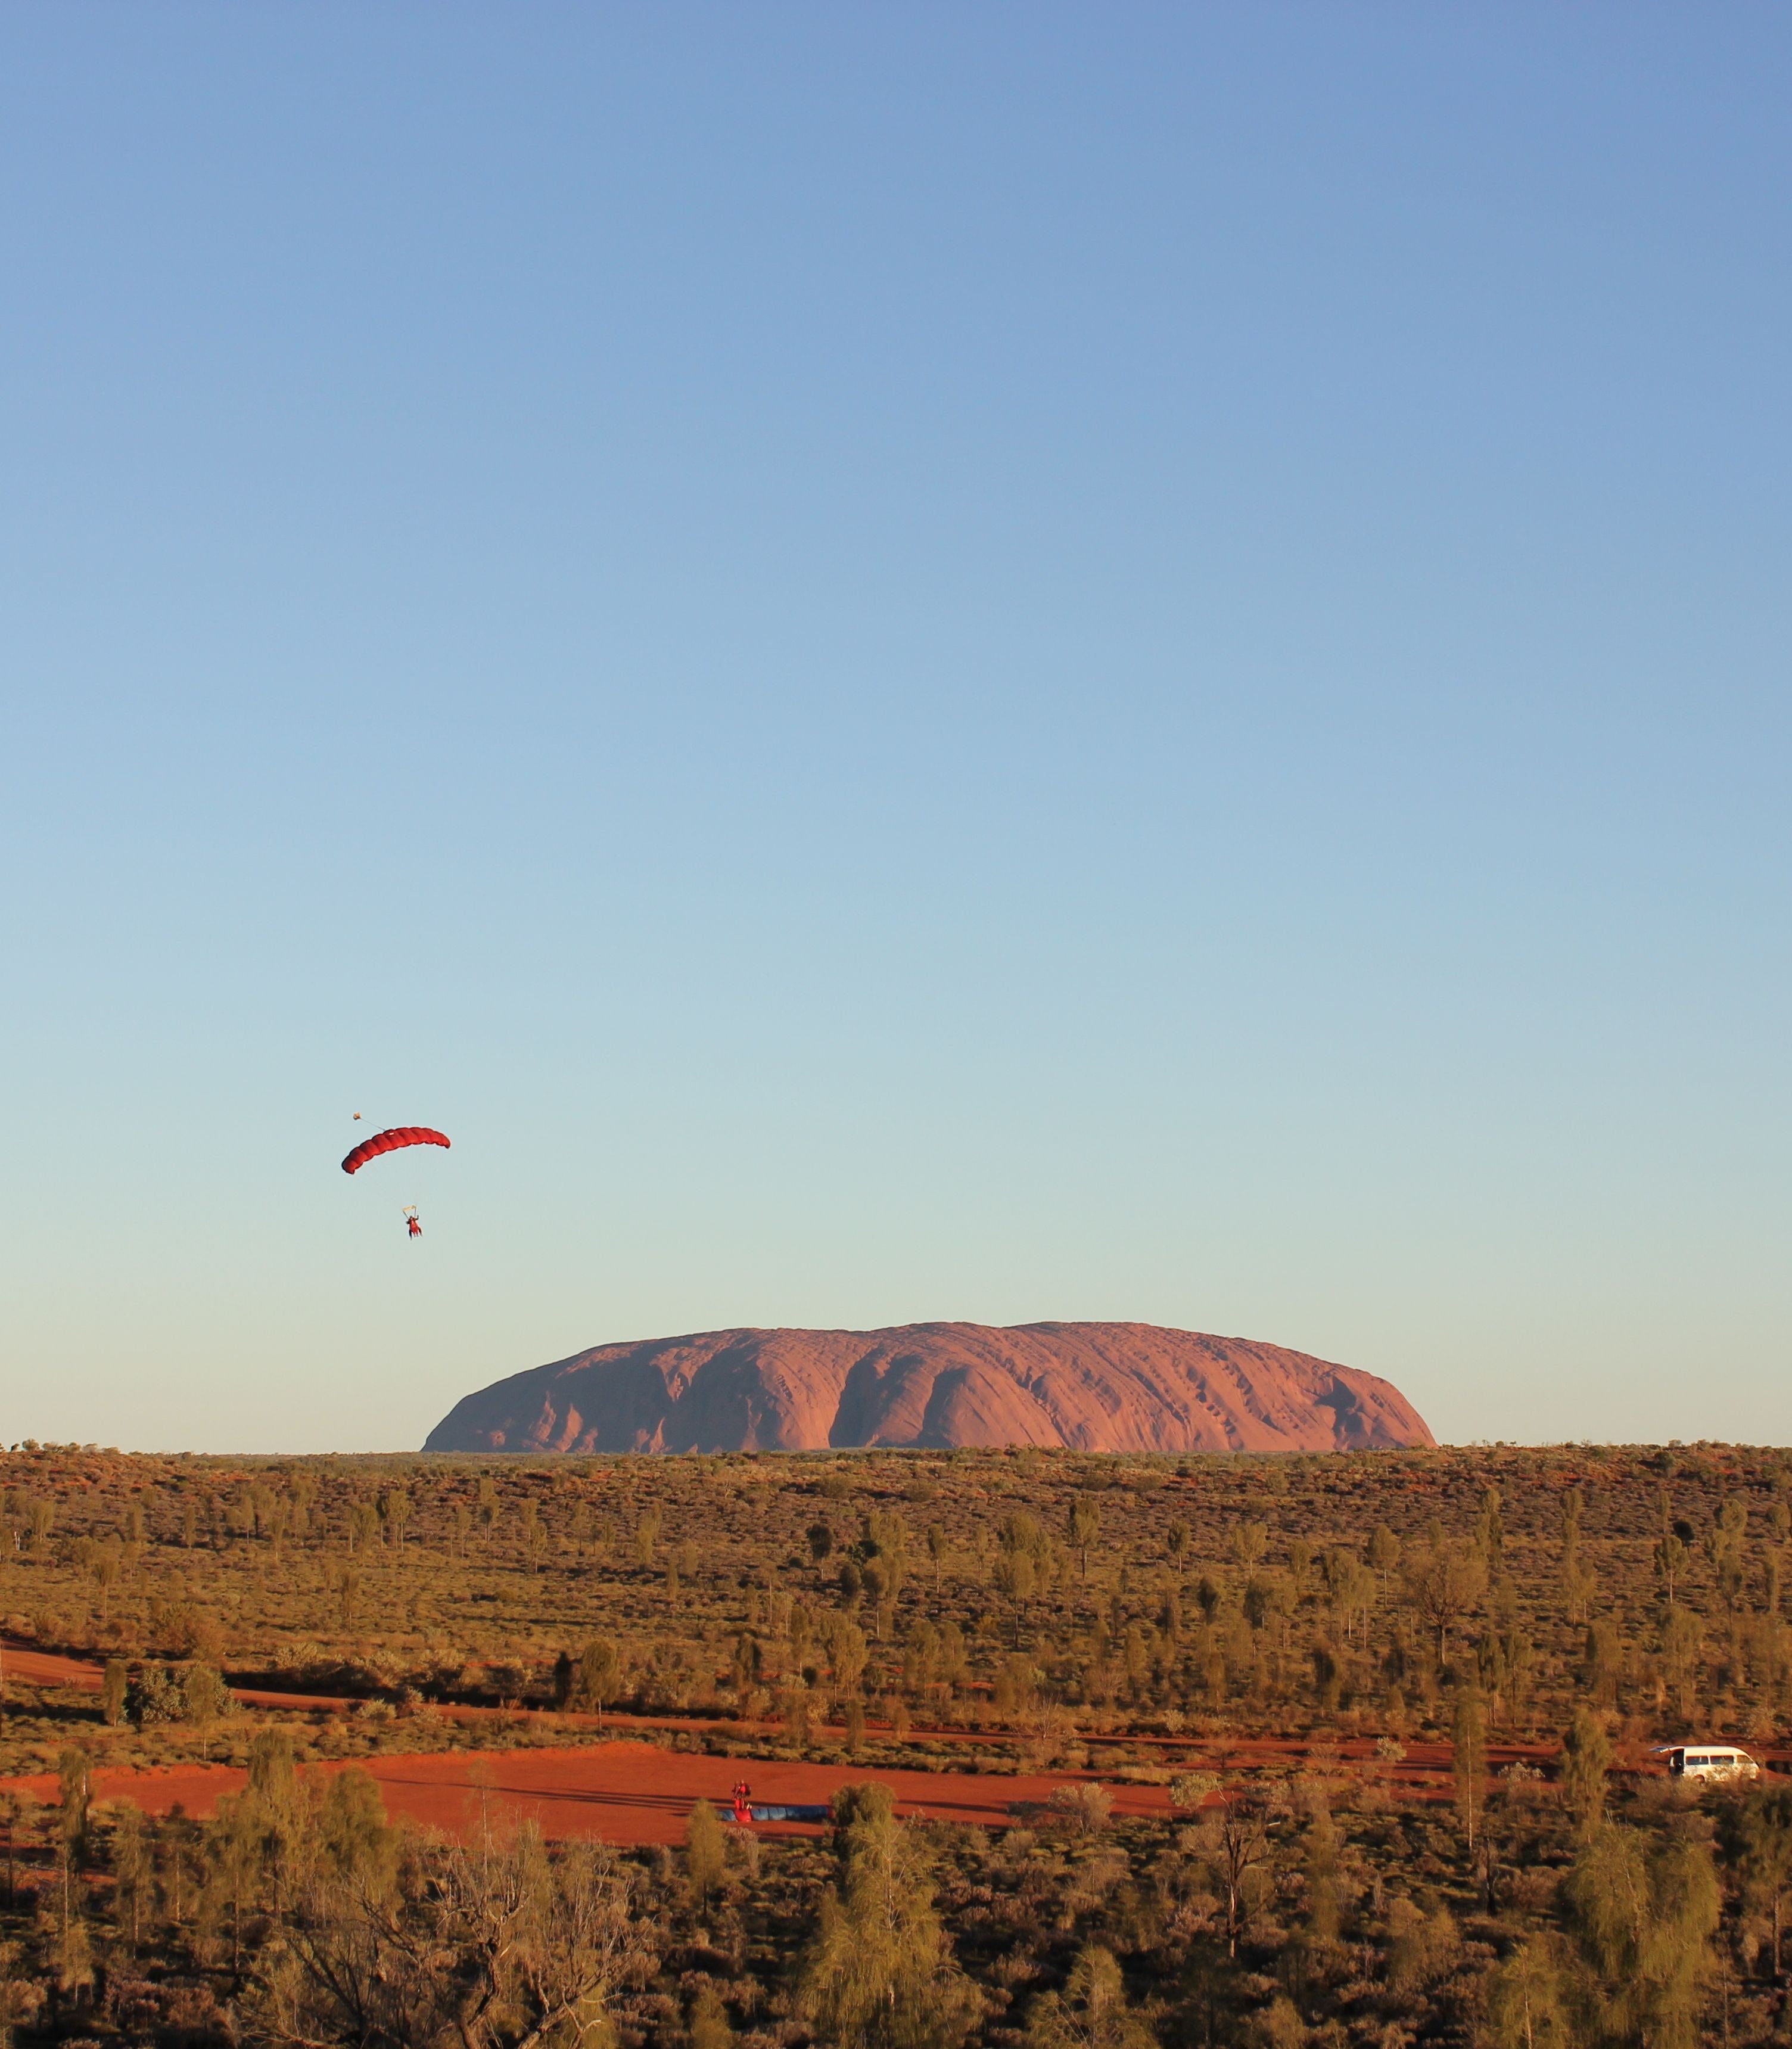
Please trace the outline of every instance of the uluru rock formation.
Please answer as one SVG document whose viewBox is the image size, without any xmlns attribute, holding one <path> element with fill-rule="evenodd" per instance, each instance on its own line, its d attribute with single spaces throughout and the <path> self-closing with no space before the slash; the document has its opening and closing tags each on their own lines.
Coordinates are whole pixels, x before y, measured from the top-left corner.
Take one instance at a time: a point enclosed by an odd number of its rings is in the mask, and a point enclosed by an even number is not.
<svg viewBox="0 0 1792 2049">
<path fill-rule="evenodd" d="M 750 1328 L 609 1344 L 506 1378 L 461 1400 L 427 1438 L 426 1452 L 612 1452 L 1028 1444 L 1098 1452 L 1160 1452 L 1371 1449 L 1432 1444 L 1426 1424 L 1390 1382 L 1273 1345 L 1131 1323 L 1044 1323 L 1009 1328 L 939 1322 L 868 1332 Z"/>
</svg>

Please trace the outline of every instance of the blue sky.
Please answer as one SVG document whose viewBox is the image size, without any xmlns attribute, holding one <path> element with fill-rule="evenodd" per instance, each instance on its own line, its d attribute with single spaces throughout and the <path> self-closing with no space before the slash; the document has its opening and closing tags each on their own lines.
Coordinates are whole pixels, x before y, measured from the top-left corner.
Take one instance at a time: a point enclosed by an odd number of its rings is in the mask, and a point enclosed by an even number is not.
<svg viewBox="0 0 1792 2049">
<path fill-rule="evenodd" d="M 1392 1377 L 1446 1437 L 1792 1438 L 1787 1178 L 1789 16 L 1774 8 L 1611 6 L 0 6 L 0 1433 L 140 1446 L 307 1450 L 410 1446 L 472 1386 L 607 1339 L 741 1324 L 1127 1317 L 1278 1341 Z M 447 1128 L 455 1149 L 341 1176 L 353 1112 Z"/>
</svg>

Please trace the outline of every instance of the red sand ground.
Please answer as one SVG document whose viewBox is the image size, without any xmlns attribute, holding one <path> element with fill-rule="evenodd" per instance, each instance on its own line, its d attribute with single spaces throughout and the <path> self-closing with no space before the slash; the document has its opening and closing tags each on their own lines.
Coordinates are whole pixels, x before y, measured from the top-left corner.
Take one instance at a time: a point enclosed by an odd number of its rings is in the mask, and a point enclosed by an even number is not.
<svg viewBox="0 0 1792 2049">
<path fill-rule="evenodd" d="M 1011 1825 L 1014 1806 L 1047 1802 L 1057 1786 L 1091 1780 L 1106 1786 L 1120 1818 L 1168 1814 L 1168 1788 L 1083 1771 L 1011 1775 L 756 1760 L 672 1752 L 654 1744 L 621 1738 L 589 1746 L 377 1757 L 356 1761 L 379 1783 L 390 1813 L 451 1835 L 465 1834 L 483 1800 L 494 1802 L 507 1818 L 533 1819 L 550 1838 L 589 1837 L 621 1844 L 680 1841 L 694 1801 L 701 1797 L 722 1808 L 737 1779 L 748 1778 L 756 1798 L 775 1803 L 825 1803 L 842 1785 L 873 1779 L 892 1787 L 900 1814 L 997 1828 Z M 196 1817 L 209 1815 L 220 1795 L 241 1789 L 247 1779 L 241 1768 L 192 1765 L 96 1771 L 93 1784 L 96 1800 L 129 1799 L 153 1814 L 179 1806 Z M 1375 1774 L 1402 1798 L 1436 1801 L 1449 1798 L 1448 1754 L 1442 1746 L 1417 1746 L 1398 1766 L 1384 1766 L 1361 1744 L 1330 1768 Z M 1194 1764 L 1226 1771 L 1298 1765 L 1304 1746 L 1287 1740 L 1266 1739 L 1215 1746 Z M 55 1774 L 0 1780 L 0 1789 L 52 1804 L 58 1794 Z M 775 1824 L 762 1833 L 814 1833 L 803 1825 Z M 1520 1752 L 1501 1749 L 1493 1758 L 1495 1767 Z M 322 1773 L 347 1767 L 331 1763 L 308 1768 Z M 1547 1753 L 1533 1746 L 1523 1754 L 1537 1761 Z"/>
<path fill-rule="evenodd" d="M 791 1803 L 825 1802 L 842 1785 L 873 1779 L 891 1787 L 902 1814 L 994 1826 L 1009 1825 L 1010 1802 L 1045 1802 L 1055 1787 L 1089 1774 L 1015 1777 L 755 1762 L 672 1752 L 647 1744 L 622 1740 L 595 1747 L 370 1759 L 363 1765 L 379 1783 L 390 1813 L 455 1836 L 465 1834 L 487 1798 L 514 1818 L 534 1820 L 549 1838 L 594 1837 L 622 1845 L 680 1841 L 692 1804 L 701 1797 L 722 1808 L 737 1779 L 748 1777 L 756 1799 Z M 177 1804 L 195 1817 L 209 1814 L 220 1796 L 243 1787 L 247 1774 L 233 1767 L 185 1766 L 140 1771 L 98 1771 L 93 1783 L 96 1801 L 128 1798 L 150 1814 L 165 1814 Z M 1162 1814 L 1168 1810 L 1165 1788 L 1127 1784 L 1110 1787 L 1118 1815 Z M 0 1782 L 0 1787 L 52 1803 L 58 1791 L 54 1773 Z M 813 1826 L 781 1824 L 760 1827 L 762 1834 L 815 1834 Z"/>
<path fill-rule="evenodd" d="M 8 1685 L 15 1681 L 40 1686 L 70 1686 L 97 1691 L 101 1684 L 102 1670 L 98 1665 L 52 1654 L 29 1650 L 10 1642 L 0 1643 L 0 1661 L 3 1661 L 3 1678 Z"/>
<path fill-rule="evenodd" d="M 1121 1818 L 1168 1812 L 1168 1790 L 1087 1771 L 1017 1776 L 752 1760 L 673 1752 L 622 1733 L 646 1729 L 721 1730 L 742 1740 L 764 1732 L 760 1725 L 729 1721 L 609 1716 L 604 1724 L 618 1735 L 588 1746 L 372 1758 L 362 1762 L 382 1787 L 390 1812 L 453 1835 L 464 1833 L 480 1799 L 496 1801 L 508 1814 L 534 1819 L 550 1837 L 593 1837 L 621 1844 L 678 1841 L 698 1797 L 722 1806 L 736 1779 L 748 1777 L 758 1799 L 798 1805 L 826 1802 L 841 1785 L 872 1778 L 892 1787 L 900 1813 L 1000 1827 L 1010 1822 L 1010 1804 L 1046 1801 L 1056 1785 L 1092 1779 L 1107 1785 Z M 1309 1745 L 1291 1737 L 1114 1737 L 1116 1748 L 1154 1751 L 1165 1767 L 1229 1773 L 1309 1765 Z M 219 1796 L 246 1783 L 240 1769 L 188 1765 L 95 1772 L 96 1798 L 129 1798 L 153 1814 L 181 1805 L 191 1814 L 208 1815 Z M 1413 1742 L 1398 1764 L 1383 1763 L 1369 1739 L 1329 1747 L 1324 1770 L 1378 1778 L 1402 1799 L 1444 1800 L 1451 1795 L 1449 1747 Z M 0 1647 L 6 1683 L 98 1689 L 100 1667 L 84 1661 L 7 1644 Z M 356 1704 L 341 1697 L 235 1689 L 245 1705 L 316 1713 L 343 1713 Z M 1554 1745 L 1490 1744 L 1491 1771 L 1518 1760 L 1545 1766 L 1555 1757 Z M 50 1773 L 0 1781 L 0 1788 L 53 1802 L 58 1781 Z M 450 1706 L 436 1711 L 457 1720 L 478 1720 L 505 1711 Z M 944 1741 L 1012 1740 L 993 1732 L 937 1732 Z M 594 1729 L 593 1717 L 566 1716 L 563 1724 Z M 814 1833 L 794 1825 L 773 1825 L 770 1833 Z M 1785 1770 L 1787 1760 L 1757 1748 L 1755 1754 Z M 1662 1769 L 1637 1757 L 1631 1768 Z M 911 1742 L 937 1732 L 915 1730 Z"/>
<path fill-rule="evenodd" d="M 1147 1734 L 1083 1738 L 1092 1749 L 1106 1746 L 1134 1754 L 1157 1752 L 1165 1767 L 1188 1769 L 1246 1768 L 1302 1760 L 1309 1746 L 1295 1738 L 1265 1737 L 1234 1739 Z M 590 1714 L 443 1704 L 432 1710 L 446 1719 L 470 1722 L 503 1717 L 513 1723 L 549 1720 L 562 1728 L 590 1731 L 597 1737 L 645 1730 L 723 1733 L 741 1740 L 782 1733 L 781 1724 L 689 1716 L 638 1716 L 612 1712 L 599 1719 Z M 96 1663 L 3 1643 L 0 1646 L 7 1682 L 98 1690 L 103 1669 Z M 360 1704 L 358 1697 L 235 1688 L 232 1696 L 245 1705 L 305 1713 L 345 1713 Z M 938 1741 L 955 1746 L 1013 1743 L 1011 1731 L 915 1727 L 907 1740 L 917 1745 Z M 1448 1747 L 1414 1744 L 1393 1776 L 1405 1782 L 1451 1769 Z M 1490 1747 L 1493 1769 L 1520 1758 L 1534 1763 L 1554 1754 L 1553 1748 L 1530 1744 Z M 1373 1740 L 1361 1738 L 1341 1747 L 1345 1768 L 1359 1769 L 1374 1760 Z M 997 1775 L 994 1783 L 1012 1783 Z"/>
</svg>

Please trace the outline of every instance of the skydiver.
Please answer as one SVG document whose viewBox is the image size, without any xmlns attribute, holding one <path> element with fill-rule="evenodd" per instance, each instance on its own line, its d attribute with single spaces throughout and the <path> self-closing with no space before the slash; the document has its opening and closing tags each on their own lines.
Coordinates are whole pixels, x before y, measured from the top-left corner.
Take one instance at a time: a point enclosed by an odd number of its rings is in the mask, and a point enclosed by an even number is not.
<svg viewBox="0 0 1792 2049">
<path fill-rule="evenodd" d="M 422 1237 L 422 1232 L 416 1207 L 411 1206 L 404 1207 L 403 1213 L 406 1218 L 408 1236 L 411 1240 Z"/>
</svg>

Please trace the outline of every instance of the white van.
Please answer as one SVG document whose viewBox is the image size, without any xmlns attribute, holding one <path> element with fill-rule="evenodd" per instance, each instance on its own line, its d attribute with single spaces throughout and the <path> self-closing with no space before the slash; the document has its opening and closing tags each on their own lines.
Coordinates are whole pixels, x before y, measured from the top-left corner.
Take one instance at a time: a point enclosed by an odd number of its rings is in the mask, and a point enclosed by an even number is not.
<svg viewBox="0 0 1792 2049">
<path fill-rule="evenodd" d="M 1759 1776 L 1760 1767 L 1747 1752 L 1733 1748 L 1708 1744 L 1663 1747 L 1667 1755 L 1669 1771 L 1673 1778 L 1700 1780 L 1751 1780 Z"/>
</svg>

